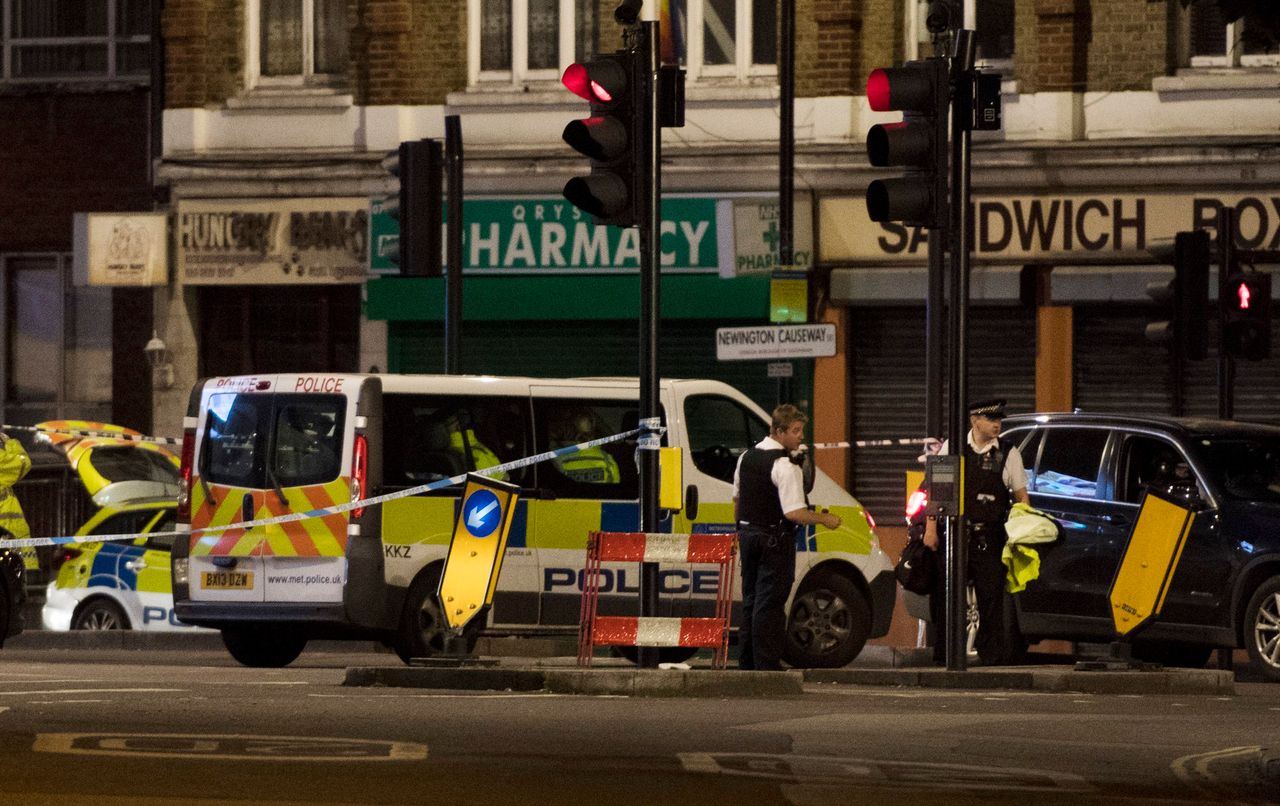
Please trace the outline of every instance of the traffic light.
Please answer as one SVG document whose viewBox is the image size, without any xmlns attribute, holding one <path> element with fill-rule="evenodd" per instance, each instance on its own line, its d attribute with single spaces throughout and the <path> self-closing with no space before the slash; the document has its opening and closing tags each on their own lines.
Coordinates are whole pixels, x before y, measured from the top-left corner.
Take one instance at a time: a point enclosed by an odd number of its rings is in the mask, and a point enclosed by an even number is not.
<svg viewBox="0 0 1280 806">
<path fill-rule="evenodd" d="M 875 125 L 867 133 L 866 144 L 870 165 L 877 167 L 902 166 L 908 168 L 905 176 L 871 181 L 865 193 L 870 220 L 879 222 L 897 221 L 932 229 L 946 226 L 948 222 L 947 168 L 950 85 L 946 59 L 936 58 L 906 63 L 903 67 L 875 69 L 867 80 L 867 95 L 870 108 L 876 111 L 901 111 L 905 114 L 901 123 Z"/>
<path fill-rule="evenodd" d="M 1220 296 L 1223 320 L 1223 334 L 1222 349 L 1231 357 L 1255 361 L 1268 358 L 1270 354 L 1271 281 L 1270 274 L 1254 272 L 1237 272 L 1228 277 L 1222 288 Z"/>
<path fill-rule="evenodd" d="M 1146 292 L 1162 308 L 1160 315 L 1166 318 L 1153 320 L 1146 326 L 1145 333 L 1148 340 L 1179 350 L 1186 360 L 1204 360 L 1208 354 L 1208 282 L 1211 256 L 1209 233 L 1203 230 L 1177 233 L 1172 254 L 1174 269 L 1174 279 L 1149 283 Z M 1164 259 L 1170 259 L 1166 246 L 1163 252 Z M 1152 250 L 1159 255 L 1161 250 Z"/>
<path fill-rule="evenodd" d="M 589 102 L 591 116 L 570 122 L 564 129 L 563 140 L 590 160 L 590 175 L 574 177 L 565 185 L 563 193 L 566 199 L 601 223 L 630 228 L 638 223 L 640 181 L 640 127 L 644 121 L 633 56 L 628 50 L 600 56 L 589 62 L 571 64 L 564 73 L 562 83 L 575 94 Z"/>
<path fill-rule="evenodd" d="M 405 276 L 441 277 L 442 214 L 441 208 L 442 150 L 439 141 L 426 139 L 404 142 L 382 160 L 382 167 L 400 180 L 398 192 L 383 199 L 383 209 L 399 222 L 398 245 L 390 251 L 389 259 L 400 267 L 400 273 Z"/>
</svg>

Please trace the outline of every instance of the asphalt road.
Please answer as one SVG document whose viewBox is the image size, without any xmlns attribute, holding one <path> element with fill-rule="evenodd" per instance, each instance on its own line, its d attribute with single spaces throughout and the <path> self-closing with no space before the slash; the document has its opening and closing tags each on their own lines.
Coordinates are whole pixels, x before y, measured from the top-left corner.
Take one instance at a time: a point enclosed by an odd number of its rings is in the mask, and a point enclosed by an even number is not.
<svg viewBox="0 0 1280 806">
<path fill-rule="evenodd" d="M 773 699 L 645 699 L 343 687 L 346 667 L 396 663 L 386 654 L 308 652 L 290 669 L 242 669 L 221 652 L 20 650 L 0 649 L 0 802 L 6 804 L 337 804 L 670 803 L 795 804 L 944 803 L 1077 804 L 1280 802 L 1280 777 L 1264 780 L 1262 761 L 1280 751 L 1280 686 L 1240 682 L 1237 696 L 1122 696 L 809 686 L 803 696 Z"/>
</svg>

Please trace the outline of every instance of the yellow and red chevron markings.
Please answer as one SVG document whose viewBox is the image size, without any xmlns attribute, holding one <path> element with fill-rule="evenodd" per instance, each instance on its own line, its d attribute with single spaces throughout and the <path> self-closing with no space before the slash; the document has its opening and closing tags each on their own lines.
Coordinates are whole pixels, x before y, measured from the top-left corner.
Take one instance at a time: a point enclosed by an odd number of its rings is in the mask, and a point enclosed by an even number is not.
<svg viewBox="0 0 1280 806">
<path fill-rule="evenodd" d="M 340 477 L 329 483 L 285 488 L 283 503 L 274 490 L 263 491 L 219 485 L 207 485 L 212 497 L 206 496 L 205 485 L 194 484 L 191 493 L 191 556 L 289 556 L 312 557 L 345 556 L 347 543 L 348 514 L 337 513 L 250 529 L 238 528 L 207 534 L 195 534 L 200 530 L 243 521 L 243 501 L 246 494 L 253 496 L 254 520 L 269 518 L 297 512 L 307 512 L 345 503 L 351 500 L 349 477 Z"/>
</svg>

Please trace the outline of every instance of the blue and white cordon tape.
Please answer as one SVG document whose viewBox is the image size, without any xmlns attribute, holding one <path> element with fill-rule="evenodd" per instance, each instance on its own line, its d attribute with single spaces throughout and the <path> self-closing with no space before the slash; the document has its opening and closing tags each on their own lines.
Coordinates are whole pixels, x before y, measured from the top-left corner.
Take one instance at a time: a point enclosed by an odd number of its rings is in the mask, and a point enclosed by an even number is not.
<svg viewBox="0 0 1280 806">
<path fill-rule="evenodd" d="M 166 445 L 178 445 L 183 441 L 179 438 L 156 437 L 134 434 L 129 434 L 116 431 L 41 427 L 0 424 L 0 431 L 22 431 L 40 434 L 66 434 L 79 437 L 107 438 L 124 441 L 152 443 Z"/>
<path fill-rule="evenodd" d="M 326 516 L 369 506 L 379 505 L 389 501 L 462 484 L 469 474 L 463 474 L 391 493 L 322 508 L 256 520 L 182 531 L 150 532 L 146 536 L 180 536 L 190 534 L 220 533 L 234 529 L 247 529 Z M 478 475 L 494 475 L 533 465 L 545 461 L 579 452 L 586 449 L 623 440 L 634 436 L 654 433 L 651 425 L 645 427 L 560 448 L 476 471 Z M 0 540 L 0 548 L 17 548 L 131 540 L 141 537 L 137 532 L 128 534 L 45 537 L 7 540 Z M 658 425 L 659 436 L 663 429 Z"/>
</svg>

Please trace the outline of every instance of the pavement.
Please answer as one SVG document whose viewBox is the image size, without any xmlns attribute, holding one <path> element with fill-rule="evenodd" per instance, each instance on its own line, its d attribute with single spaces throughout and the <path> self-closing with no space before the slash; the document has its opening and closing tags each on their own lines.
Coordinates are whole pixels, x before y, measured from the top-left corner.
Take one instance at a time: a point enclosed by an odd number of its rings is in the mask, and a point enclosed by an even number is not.
<svg viewBox="0 0 1280 806">
<path fill-rule="evenodd" d="M 382 645 L 371 642 L 316 641 L 309 645 L 308 652 L 381 652 L 388 656 L 385 664 L 347 668 L 344 685 L 461 690 L 499 690 L 670 697 L 731 697 L 796 696 L 828 686 L 862 686 L 964 690 L 1015 690 L 1101 694 L 1172 694 L 1235 695 L 1234 672 L 1216 669 L 1178 669 L 1078 671 L 1060 656 L 1033 656 L 1031 665 L 1000 667 L 974 667 L 962 672 L 930 666 L 928 650 L 868 645 L 850 667 L 764 672 L 713 669 L 709 653 L 700 653 L 685 667 L 642 670 L 599 649 L 589 668 L 577 667 L 575 637 L 480 638 L 473 658 L 460 660 L 432 659 L 406 667 Z M 31 630 L 9 639 L 6 649 L 223 651 L 221 639 L 217 632 L 164 633 Z M 1276 774 L 1280 775 L 1279 756 L 1270 762 Z"/>
</svg>

